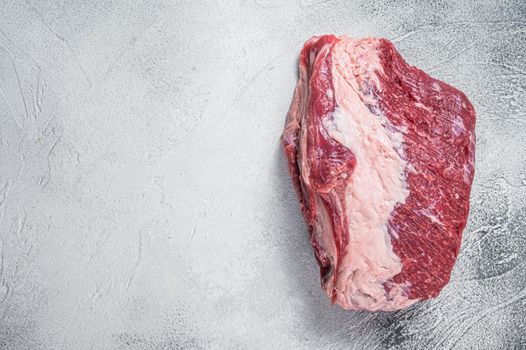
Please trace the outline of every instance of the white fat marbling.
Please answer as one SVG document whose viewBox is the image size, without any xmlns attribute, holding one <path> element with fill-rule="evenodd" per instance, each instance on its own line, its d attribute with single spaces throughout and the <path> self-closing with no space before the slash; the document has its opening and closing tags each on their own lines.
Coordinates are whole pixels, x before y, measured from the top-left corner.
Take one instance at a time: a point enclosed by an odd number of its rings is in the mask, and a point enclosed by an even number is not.
<svg viewBox="0 0 526 350">
<path fill-rule="evenodd" d="M 388 294 L 383 285 L 401 271 L 402 265 L 398 256 L 394 253 L 387 228 L 389 219 L 396 205 L 404 202 L 409 193 L 404 176 L 407 162 L 400 157 L 403 137 L 402 133 L 388 130 L 385 126 L 390 122 L 381 115 L 373 114 L 363 101 L 375 102 L 371 97 L 364 94 L 361 88 L 364 84 L 378 84 L 377 74 L 382 72 L 376 48 L 377 41 L 373 39 L 354 40 L 344 37 L 335 47 L 333 53 L 333 82 L 337 107 L 332 115 L 324 119 L 323 124 L 330 136 L 352 151 L 356 159 L 356 165 L 346 190 L 346 205 L 348 209 L 349 235 L 349 242 L 340 265 L 345 267 L 340 270 L 336 285 L 327 287 L 336 290 L 336 302 L 345 308 L 376 310 L 394 310 L 410 305 L 418 300 L 410 300 L 405 293 L 407 286 L 393 283 Z"/>
</svg>

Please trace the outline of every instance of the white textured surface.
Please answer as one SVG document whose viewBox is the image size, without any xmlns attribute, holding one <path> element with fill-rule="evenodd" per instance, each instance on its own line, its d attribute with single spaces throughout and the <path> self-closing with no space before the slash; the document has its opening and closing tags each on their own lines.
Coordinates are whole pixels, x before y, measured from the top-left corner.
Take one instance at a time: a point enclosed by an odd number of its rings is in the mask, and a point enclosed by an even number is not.
<svg viewBox="0 0 526 350">
<path fill-rule="evenodd" d="M 325 348 L 329 349 L 438 348 L 508 349 L 526 347 L 526 223 L 526 72 L 525 57 L 526 6 L 523 1 L 483 2 L 439 1 L 430 6 L 418 1 L 281 1 L 277 0 L 128 2 L 43 2 L 11 0 L 0 5 L 0 349 L 254 349 Z M 302 42 L 312 35 L 324 33 L 382 36 L 392 39 L 408 61 L 465 91 L 478 111 L 476 176 L 472 196 L 472 210 L 461 254 L 451 282 L 439 298 L 393 314 L 344 311 L 329 305 L 319 285 L 318 272 L 278 143 L 296 80 L 296 62 Z"/>
</svg>

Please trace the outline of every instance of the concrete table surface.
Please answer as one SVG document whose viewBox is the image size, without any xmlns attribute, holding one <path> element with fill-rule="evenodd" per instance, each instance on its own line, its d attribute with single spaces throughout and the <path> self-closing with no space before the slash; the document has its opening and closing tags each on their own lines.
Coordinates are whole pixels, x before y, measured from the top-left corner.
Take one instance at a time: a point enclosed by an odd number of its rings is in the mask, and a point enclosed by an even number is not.
<svg viewBox="0 0 526 350">
<path fill-rule="evenodd" d="M 309 0 L 167 1 L 1 1 L 0 10 L 0 349 L 517 349 L 526 347 L 526 44 L 526 3 L 522 1 L 365 1 Z M 437 299 L 394 313 L 346 312 L 330 304 L 320 287 L 318 272 L 278 142 L 296 81 L 297 57 L 303 42 L 312 35 L 325 33 L 388 37 L 409 62 L 464 91 L 477 109 L 477 159 L 470 218 L 452 280 Z"/>
</svg>

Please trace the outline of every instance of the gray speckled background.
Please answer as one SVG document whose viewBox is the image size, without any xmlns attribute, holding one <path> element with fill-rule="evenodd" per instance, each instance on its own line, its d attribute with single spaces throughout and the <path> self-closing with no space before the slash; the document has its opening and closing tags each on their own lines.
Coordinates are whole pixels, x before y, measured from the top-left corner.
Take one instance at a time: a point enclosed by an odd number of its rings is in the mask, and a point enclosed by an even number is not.
<svg viewBox="0 0 526 350">
<path fill-rule="evenodd" d="M 0 7 L 0 349 L 513 349 L 526 348 L 526 3 L 522 1 L 434 1 L 432 5 L 419 1 L 320 1 L 314 0 L 158 1 L 2 1 Z M 319 286 L 318 272 L 278 142 L 295 83 L 297 56 L 303 42 L 313 34 L 346 33 L 352 36 L 384 36 L 393 40 L 407 60 L 466 92 L 478 112 L 476 174 L 472 195 L 472 209 L 461 252 L 451 282 L 438 299 L 395 313 L 348 312 L 330 305 Z"/>
</svg>

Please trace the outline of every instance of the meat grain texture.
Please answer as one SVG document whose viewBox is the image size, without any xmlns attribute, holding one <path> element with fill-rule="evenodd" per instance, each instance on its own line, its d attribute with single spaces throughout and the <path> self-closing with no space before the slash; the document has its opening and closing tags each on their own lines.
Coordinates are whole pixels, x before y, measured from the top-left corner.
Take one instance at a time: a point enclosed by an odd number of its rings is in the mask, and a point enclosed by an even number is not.
<svg viewBox="0 0 526 350">
<path fill-rule="evenodd" d="M 475 110 L 462 92 L 407 64 L 388 40 L 375 38 L 357 39 L 325 35 L 312 38 L 306 42 L 299 59 L 299 77 L 283 136 L 283 143 L 289 164 L 289 169 L 309 231 L 309 236 L 320 267 L 322 285 L 333 302 L 349 309 L 394 311 L 436 296 L 448 281 L 461 244 L 462 232 L 467 221 L 470 192 L 474 174 L 475 138 Z"/>
</svg>

